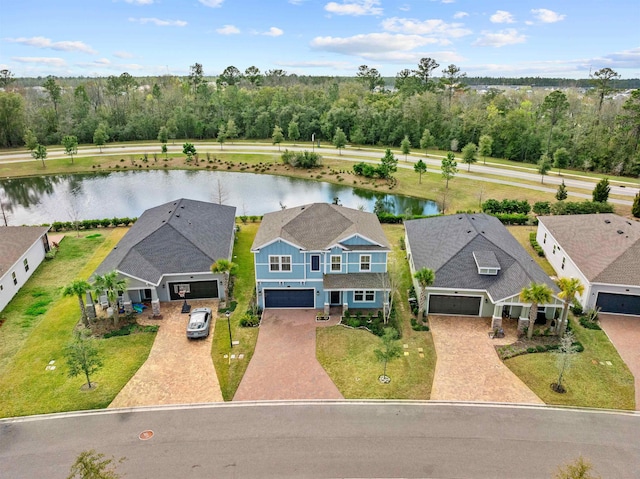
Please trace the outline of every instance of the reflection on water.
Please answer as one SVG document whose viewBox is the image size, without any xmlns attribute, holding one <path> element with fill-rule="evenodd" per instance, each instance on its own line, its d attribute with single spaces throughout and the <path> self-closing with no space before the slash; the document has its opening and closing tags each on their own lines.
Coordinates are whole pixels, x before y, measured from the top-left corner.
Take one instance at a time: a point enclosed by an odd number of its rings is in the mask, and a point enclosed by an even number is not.
<svg viewBox="0 0 640 479">
<path fill-rule="evenodd" d="M 246 173 L 184 170 L 153 170 L 105 173 L 82 175 L 62 175 L 0 180 L 0 198 L 9 212 L 9 225 L 48 223 L 54 221 L 69 221 L 75 217 L 83 219 L 94 219 L 115 217 L 138 216 L 146 209 L 182 197 L 198 200 L 216 202 L 222 199 L 225 204 L 236 206 L 238 215 L 261 215 L 267 212 L 313 202 L 332 202 L 336 197 L 343 206 L 373 211 L 376 200 L 382 199 L 386 211 L 398 214 L 409 211 L 413 214 L 435 214 L 439 211 L 435 202 L 393 195 L 385 195 L 362 189 L 302 179 Z"/>
</svg>

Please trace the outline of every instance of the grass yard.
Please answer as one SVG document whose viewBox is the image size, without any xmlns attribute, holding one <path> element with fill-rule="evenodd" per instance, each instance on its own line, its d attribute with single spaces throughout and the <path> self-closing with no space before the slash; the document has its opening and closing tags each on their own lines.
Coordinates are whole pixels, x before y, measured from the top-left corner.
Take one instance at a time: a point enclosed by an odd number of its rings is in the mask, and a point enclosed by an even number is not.
<svg viewBox="0 0 640 479">
<path fill-rule="evenodd" d="M 506 360 L 505 364 L 519 377 L 547 404 L 587 407 L 631 410 L 635 409 L 634 388 L 634 378 L 603 331 L 586 330 L 572 320 L 571 324 L 577 339 L 584 345 L 585 349 L 582 353 L 578 353 L 565 377 L 563 383 L 567 390 L 566 394 L 558 394 L 551 390 L 550 384 L 557 380 L 556 356 L 552 353 L 542 353 L 528 354 Z M 599 364 L 610 360 L 611 366 Z"/>
<path fill-rule="evenodd" d="M 79 319 L 79 308 L 75 297 L 60 297 L 60 289 L 74 278 L 87 278 L 124 234 L 125 228 L 111 230 L 98 230 L 102 236 L 91 238 L 84 238 L 93 231 L 82 232 L 80 239 L 71 233 L 65 238 L 55 259 L 42 264 L 5 311 L 6 321 L 0 329 L 0 339 L 2 346 L 2 361 L 0 383 L 3 398 L 0 404 L 0 417 L 7 417 L 106 407 L 146 359 L 155 338 L 155 333 L 144 333 L 98 340 L 98 344 L 105 366 L 91 378 L 99 387 L 91 392 L 80 391 L 85 381 L 82 377 L 69 378 L 62 352 L 64 348 L 73 338 L 73 331 Z M 32 321 L 29 303 L 34 299 L 34 293 L 50 301 Z M 51 371 L 45 369 L 51 360 L 55 361 L 56 369 Z"/>
<path fill-rule="evenodd" d="M 400 249 L 400 240 L 404 235 L 403 225 L 382 225 L 393 249 L 389 262 L 390 267 L 398 268 L 401 279 L 396 307 L 402 332 L 400 343 L 409 346 L 404 351 L 410 353 L 388 363 L 387 375 L 391 377 L 391 382 L 385 386 L 377 380 L 383 371 L 383 364 L 377 361 L 374 350 L 382 347 L 381 339 L 367 331 L 350 329 L 342 326 L 317 329 L 317 358 L 345 398 L 429 399 L 435 370 L 436 356 L 431 333 L 412 331 L 410 324 L 410 313 L 407 300 L 407 290 L 411 284 L 410 272 L 404 251 Z M 423 348 L 424 358 L 419 357 L 418 348 Z"/>
<path fill-rule="evenodd" d="M 224 401 L 232 400 L 249 363 L 253 355 L 258 335 L 258 328 L 242 328 L 239 324 L 251 301 L 255 288 L 255 274 L 253 256 L 250 250 L 260 223 L 241 224 L 233 252 L 234 257 L 233 261 L 239 265 L 235 281 L 233 296 L 238 302 L 236 309 L 230 316 L 233 341 L 239 340 L 240 344 L 234 347 L 233 354 L 244 353 L 244 359 L 240 360 L 235 359 L 230 361 L 222 356 L 230 352 L 228 325 L 225 317 L 221 314 L 216 323 L 213 338 L 212 358 L 217 374 Z"/>
<path fill-rule="evenodd" d="M 555 271 L 546 258 L 539 256 L 533 249 L 530 242 L 529 235 L 532 232 L 537 232 L 537 226 L 517 225 L 505 226 L 508 230 L 516 239 L 527 252 L 538 264 L 547 275 L 552 276 L 556 275 Z"/>
</svg>

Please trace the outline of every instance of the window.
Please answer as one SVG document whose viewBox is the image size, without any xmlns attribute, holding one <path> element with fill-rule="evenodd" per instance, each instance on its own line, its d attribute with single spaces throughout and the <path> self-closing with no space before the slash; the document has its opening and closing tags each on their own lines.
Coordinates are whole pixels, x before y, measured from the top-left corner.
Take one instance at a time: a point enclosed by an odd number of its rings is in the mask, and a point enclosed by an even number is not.
<svg viewBox="0 0 640 479">
<path fill-rule="evenodd" d="M 371 267 L 371 256 L 369 255 L 360 255 L 360 271 L 370 271 Z"/>
<path fill-rule="evenodd" d="M 547 234 L 545 231 L 543 239 L 543 243 L 546 244 Z"/>
<path fill-rule="evenodd" d="M 553 248 L 552 253 L 555 254 L 556 250 L 556 245 L 554 245 Z"/>
<path fill-rule="evenodd" d="M 4 287 L 3 289 L 3 285 L 0 284 L 0 291 L 3 291 Z"/>
<path fill-rule="evenodd" d="M 291 256 L 269 256 L 270 271 L 275 272 L 287 272 L 291 271 Z"/>
<path fill-rule="evenodd" d="M 26 273 L 27 272 L 29 271 L 29 267 L 28 260 L 26 257 L 23 262 L 24 268 Z"/>
<path fill-rule="evenodd" d="M 338 255 L 336 256 L 331 256 L 331 271 L 334 272 L 340 272 L 342 268 L 341 267 L 341 261 L 342 257 Z"/>
<path fill-rule="evenodd" d="M 316 271 L 314 272 L 320 271 L 320 256 L 318 255 L 312 255 L 311 258 L 311 271 Z"/>
<path fill-rule="evenodd" d="M 375 299 L 375 291 L 370 290 L 368 291 L 367 291 L 358 290 L 354 291 L 354 302 L 373 302 Z"/>
<path fill-rule="evenodd" d="M 16 273 L 14 272 L 12 272 L 12 278 L 14 285 L 17 285 L 18 281 L 17 280 Z"/>
<path fill-rule="evenodd" d="M 563 269 L 564 271 L 565 265 L 566 257 L 563 257 L 562 262 L 561 269 Z"/>
</svg>

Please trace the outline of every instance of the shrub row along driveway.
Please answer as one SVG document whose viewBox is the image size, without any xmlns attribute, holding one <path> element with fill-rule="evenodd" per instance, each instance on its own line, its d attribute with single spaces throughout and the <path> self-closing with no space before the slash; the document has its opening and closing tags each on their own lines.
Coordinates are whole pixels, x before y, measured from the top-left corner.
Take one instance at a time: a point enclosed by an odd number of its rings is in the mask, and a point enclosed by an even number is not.
<svg viewBox="0 0 640 479">
<path fill-rule="evenodd" d="M 186 339 L 186 328 L 189 314 L 181 314 L 182 302 L 162 303 L 162 320 L 138 319 L 139 324 L 159 324 L 159 329 L 149 356 L 143 365 L 115 398 L 109 407 L 113 408 L 173 404 L 219 402 L 223 400 L 211 355 L 213 333 L 207 339 L 191 340 Z M 192 308 L 210 306 L 213 312 L 211 334 L 214 330 L 217 307 L 216 300 L 190 300 Z"/>
<path fill-rule="evenodd" d="M 490 329 L 490 320 L 485 318 L 449 316 L 430 316 L 429 320 L 437 355 L 437 360 L 431 396 L 431 400 L 476 401 L 525 403 L 544 403 L 525 384 L 502 363 L 493 346 L 513 343 L 516 339 L 515 324 L 504 324 L 506 336 L 500 339 L 490 339 L 488 335 Z"/>
<path fill-rule="evenodd" d="M 263 314 L 254 355 L 234 397 L 234 401 L 260 400 L 329 399 L 342 399 L 343 397 L 316 358 L 316 327 L 336 325 L 340 318 L 333 318 L 329 321 L 320 323 L 316 321 L 316 310 L 266 310 Z"/>
</svg>

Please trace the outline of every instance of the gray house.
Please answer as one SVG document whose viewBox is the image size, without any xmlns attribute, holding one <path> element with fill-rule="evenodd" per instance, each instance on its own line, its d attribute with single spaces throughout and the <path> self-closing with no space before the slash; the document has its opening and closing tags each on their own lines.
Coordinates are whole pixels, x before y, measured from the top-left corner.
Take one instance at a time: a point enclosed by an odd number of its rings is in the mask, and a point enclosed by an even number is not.
<svg viewBox="0 0 640 479">
<path fill-rule="evenodd" d="M 559 292 L 558 288 L 497 218 L 484 214 L 458 214 L 416 220 L 405 221 L 407 254 L 412 274 L 424 267 L 433 269 L 435 273 L 435 282 L 427 291 L 425 310 L 430 314 L 493 317 L 492 327 L 500 326 L 503 317 L 519 318 L 521 325 L 528 321 L 530 304 L 522 302 L 519 297 L 521 290 L 533 283 L 546 283 L 554 293 L 553 303 L 539 306 L 539 318 L 553 319 L 562 302 L 554 295 Z M 416 283 L 416 291 L 421 291 Z"/>
<path fill-rule="evenodd" d="M 128 281 L 128 289 L 123 295 L 124 306 L 130 306 L 131 302 L 151 302 L 155 314 L 159 313 L 160 301 L 181 300 L 180 291 L 185 292 L 185 299 L 218 298 L 224 295 L 224 288 L 219 287 L 222 279 L 220 275 L 211 273 L 210 266 L 220 258 L 231 259 L 235 228 L 235 207 L 185 199 L 179 199 L 145 211 L 117 245 L 93 273 L 99 275 L 115 270 Z"/>
</svg>

